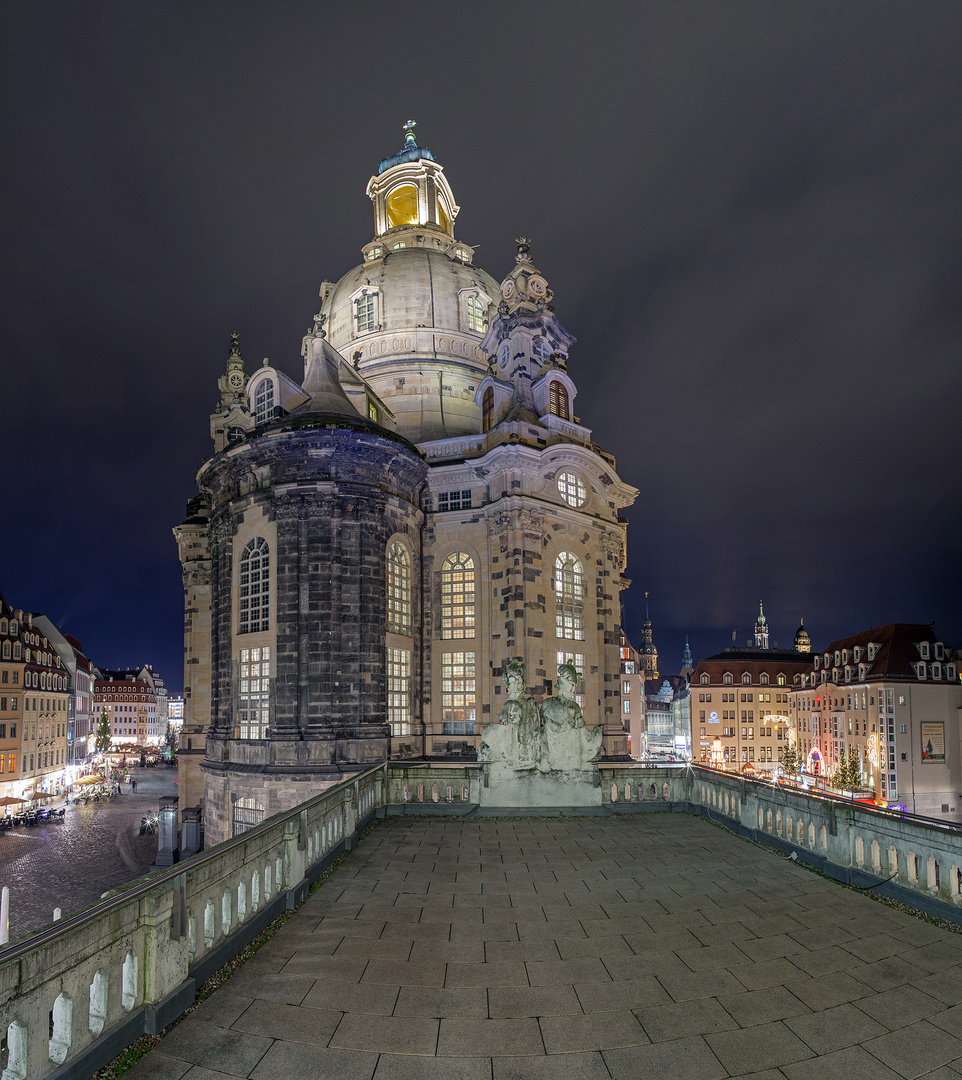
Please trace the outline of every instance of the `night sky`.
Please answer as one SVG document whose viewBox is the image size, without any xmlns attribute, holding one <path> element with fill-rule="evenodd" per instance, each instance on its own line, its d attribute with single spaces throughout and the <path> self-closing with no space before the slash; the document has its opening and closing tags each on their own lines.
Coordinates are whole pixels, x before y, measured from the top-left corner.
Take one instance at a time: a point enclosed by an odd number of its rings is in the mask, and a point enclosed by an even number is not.
<svg viewBox="0 0 962 1080">
<path fill-rule="evenodd" d="M 960 344 L 962 321 L 962 3 L 744 2 L 522 3 L 134 2 L 5 2 L 0 33 L 2 454 L 0 588 L 15 607 L 44 612 L 81 640 L 94 663 L 109 668 L 152 662 L 175 691 L 182 686 L 182 585 L 173 534 L 210 448 L 209 421 L 233 329 L 239 331 L 248 372 L 266 356 L 300 380 L 300 340 L 318 306 L 317 286 L 356 265 L 374 227 L 365 185 L 380 159 L 400 149 L 407 118 L 444 168 L 461 208 L 455 231 L 498 280 L 513 266 L 515 236 L 532 237 L 532 256 L 554 290 L 557 317 L 577 337 L 568 368 L 580 390 L 575 409 L 641 495 L 630 515 L 625 627 L 637 644 L 647 590 L 663 671 L 677 672 L 686 633 L 696 659 L 749 636 L 761 598 L 778 644 L 788 648 L 802 615 L 816 645 L 890 621 L 934 622 L 945 643 L 962 647 L 962 470 Z"/>
</svg>

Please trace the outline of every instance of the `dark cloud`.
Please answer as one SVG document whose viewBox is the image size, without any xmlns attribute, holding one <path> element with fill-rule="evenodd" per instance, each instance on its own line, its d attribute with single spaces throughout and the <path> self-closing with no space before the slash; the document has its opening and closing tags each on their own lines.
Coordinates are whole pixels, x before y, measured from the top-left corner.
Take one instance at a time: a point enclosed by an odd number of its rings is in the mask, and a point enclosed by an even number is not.
<svg viewBox="0 0 962 1080">
<path fill-rule="evenodd" d="M 666 668 L 676 669 L 686 631 L 698 656 L 748 635 L 760 597 L 781 644 L 788 644 L 802 614 L 817 643 L 890 620 L 934 620 L 947 641 L 962 645 L 958 420 L 962 217 L 958 196 L 961 8 L 955 3 L 645 3 L 488 5 L 481 14 L 446 4 L 159 3 L 7 4 L 0 48 L 2 171 L 0 352 L 6 434 L 0 586 L 13 602 L 60 618 L 104 665 L 154 661 L 173 685 L 180 685 L 181 585 L 171 533 L 209 447 L 208 420 L 231 329 L 239 329 L 249 369 L 265 355 L 297 375 L 299 339 L 316 307 L 318 284 L 354 266 L 373 229 L 364 187 L 378 160 L 400 144 L 400 124 L 411 116 L 446 171 L 462 207 L 457 230 L 496 277 L 511 266 L 514 236 L 533 236 L 533 255 L 555 289 L 558 315 L 579 340 L 571 359 L 580 413 L 641 493 L 632 520 L 626 626 L 638 637 L 646 588 Z"/>
</svg>

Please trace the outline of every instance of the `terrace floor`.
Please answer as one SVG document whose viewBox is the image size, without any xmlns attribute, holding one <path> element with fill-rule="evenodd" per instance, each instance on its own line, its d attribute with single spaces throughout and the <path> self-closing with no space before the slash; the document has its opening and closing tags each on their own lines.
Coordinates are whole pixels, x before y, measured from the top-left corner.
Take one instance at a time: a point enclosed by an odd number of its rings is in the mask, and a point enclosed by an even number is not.
<svg viewBox="0 0 962 1080">
<path fill-rule="evenodd" d="M 514 819 L 392 819 L 381 824 L 236 975 L 173 1029 L 127 1075 L 131 1080 L 322 1079 L 327 1080 L 611 1080 L 753 1077 L 757 1080 L 878 1080 L 921 1076 L 945 1080 L 962 1075 L 962 938 L 827 880 L 705 821 L 688 815 L 648 813 L 614 818 Z"/>
</svg>

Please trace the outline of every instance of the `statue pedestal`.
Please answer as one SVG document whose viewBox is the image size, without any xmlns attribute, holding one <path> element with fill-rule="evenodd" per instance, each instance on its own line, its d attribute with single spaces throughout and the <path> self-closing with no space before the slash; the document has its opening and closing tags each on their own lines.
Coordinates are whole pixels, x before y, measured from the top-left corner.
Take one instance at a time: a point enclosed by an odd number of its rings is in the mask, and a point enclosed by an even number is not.
<svg viewBox="0 0 962 1080">
<path fill-rule="evenodd" d="M 561 772 L 518 771 L 499 762 L 489 762 L 484 765 L 484 776 L 481 789 L 480 806 L 488 808 L 504 807 L 509 808 L 600 807 L 602 803 L 600 775 L 596 767 L 590 766 L 580 770 Z"/>
</svg>

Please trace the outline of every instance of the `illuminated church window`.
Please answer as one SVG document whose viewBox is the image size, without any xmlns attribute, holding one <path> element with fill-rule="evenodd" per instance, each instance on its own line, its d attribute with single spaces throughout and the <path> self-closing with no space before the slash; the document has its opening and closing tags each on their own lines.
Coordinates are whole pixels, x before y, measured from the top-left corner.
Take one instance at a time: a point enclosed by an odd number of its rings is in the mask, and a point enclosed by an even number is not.
<svg viewBox="0 0 962 1080">
<path fill-rule="evenodd" d="M 587 488 L 585 482 L 575 473 L 568 471 L 562 471 L 557 478 L 557 484 L 559 492 L 566 503 L 571 506 L 576 508 L 584 505 L 587 500 Z"/>
<path fill-rule="evenodd" d="M 463 551 L 453 553 L 443 560 L 441 572 L 441 638 L 446 639 L 461 639 L 475 636 L 475 567 L 472 557 Z"/>
<path fill-rule="evenodd" d="M 408 185 L 397 187 L 386 199 L 386 208 L 389 228 L 412 224 L 416 224 L 418 220 L 418 193 L 416 187 Z"/>
<path fill-rule="evenodd" d="M 375 293 L 365 293 L 355 299 L 354 303 L 355 311 L 355 325 L 357 333 L 371 332 L 377 328 L 377 298 Z"/>
<path fill-rule="evenodd" d="M 396 542 L 391 545 L 388 555 L 388 631 L 405 635 L 410 634 L 411 619 L 410 564 L 408 553 L 401 543 Z"/>
<path fill-rule="evenodd" d="M 243 551 L 240 564 L 239 598 L 240 602 L 239 633 L 252 633 L 268 630 L 270 609 L 269 596 L 269 547 L 263 538 L 257 537 L 247 543 Z"/>
<path fill-rule="evenodd" d="M 268 731 L 269 711 L 270 647 L 240 649 L 240 680 L 238 700 L 239 710 L 239 738 L 247 740 L 257 740 L 267 738 Z"/>
<path fill-rule="evenodd" d="M 574 640 L 584 640 L 584 575 L 582 565 L 578 559 L 569 552 L 562 552 L 556 560 L 555 568 L 556 620 L 556 632 L 558 637 Z"/>
<path fill-rule="evenodd" d="M 484 332 L 486 328 L 485 312 L 484 307 L 479 298 L 474 295 L 472 295 L 467 298 L 466 304 L 468 329 L 477 332 Z"/>
<path fill-rule="evenodd" d="M 569 405 L 567 388 L 559 380 L 555 379 L 551 381 L 549 391 L 549 409 L 550 413 L 564 419 L 569 419 Z"/>
<path fill-rule="evenodd" d="M 407 650 L 388 648 L 387 653 L 388 710 L 388 721 L 391 727 L 391 733 L 394 737 L 409 735 L 411 731 L 411 715 L 410 692 L 411 683 L 410 664 L 411 653 Z"/>
<path fill-rule="evenodd" d="M 254 393 L 254 420 L 257 425 L 262 424 L 273 417 L 275 398 L 275 389 L 273 380 L 265 377 L 257 386 Z"/>
<path fill-rule="evenodd" d="M 476 716 L 476 673 L 475 653 L 471 652 L 442 653 L 441 663 L 442 717 L 443 733 L 449 735 L 473 735 Z"/>
</svg>

